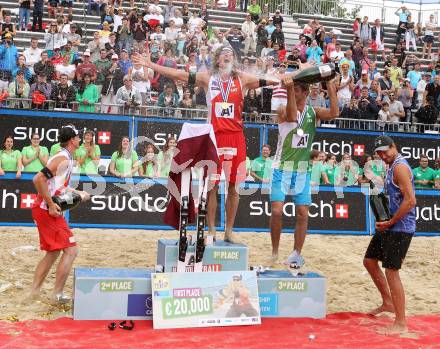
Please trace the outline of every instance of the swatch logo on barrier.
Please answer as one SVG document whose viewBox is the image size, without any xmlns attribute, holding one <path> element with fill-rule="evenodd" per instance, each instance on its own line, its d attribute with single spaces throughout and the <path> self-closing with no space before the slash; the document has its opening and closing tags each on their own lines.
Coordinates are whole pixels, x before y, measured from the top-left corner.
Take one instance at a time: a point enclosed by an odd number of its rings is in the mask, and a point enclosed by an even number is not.
<svg viewBox="0 0 440 349">
<path fill-rule="evenodd" d="M 20 208 L 23 209 L 30 209 L 34 206 L 33 205 L 37 198 L 37 195 L 35 194 L 20 194 Z"/>
<path fill-rule="evenodd" d="M 109 131 L 99 131 L 98 134 L 98 144 L 107 145 L 111 143 L 111 132 Z"/>
<path fill-rule="evenodd" d="M 361 144 L 354 144 L 353 147 L 353 153 L 354 155 L 359 157 L 364 155 L 365 151 L 365 145 Z"/>
</svg>

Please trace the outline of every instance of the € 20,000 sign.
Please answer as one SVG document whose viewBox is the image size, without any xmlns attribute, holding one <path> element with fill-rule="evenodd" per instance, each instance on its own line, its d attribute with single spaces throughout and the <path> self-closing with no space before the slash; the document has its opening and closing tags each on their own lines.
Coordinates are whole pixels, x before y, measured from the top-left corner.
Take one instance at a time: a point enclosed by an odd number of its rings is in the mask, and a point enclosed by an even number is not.
<svg viewBox="0 0 440 349">
<path fill-rule="evenodd" d="M 201 327 L 218 326 L 251 325 L 261 324 L 258 290 L 256 274 L 252 271 L 226 271 L 224 272 L 180 273 L 157 273 L 152 275 L 153 311 L 153 323 L 155 329 L 166 328 Z"/>
</svg>

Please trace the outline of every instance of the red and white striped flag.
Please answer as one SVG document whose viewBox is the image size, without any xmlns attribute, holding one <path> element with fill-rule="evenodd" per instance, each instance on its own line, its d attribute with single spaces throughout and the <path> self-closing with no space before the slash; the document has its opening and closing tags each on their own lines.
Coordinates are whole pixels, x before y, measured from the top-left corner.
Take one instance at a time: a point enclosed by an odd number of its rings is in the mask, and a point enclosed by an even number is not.
<svg viewBox="0 0 440 349">
<path fill-rule="evenodd" d="M 204 168 L 204 178 L 210 178 L 211 174 L 216 174 L 219 163 L 216 141 L 212 125 L 210 124 L 200 124 L 184 123 L 178 140 L 169 175 L 167 187 L 170 194 L 171 198 L 164 216 L 164 223 L 174 227 L 175 229 L 179 229 L 180 208 L 182 171 L 193 167 Z M 189 223 L 195 222 L 195 207 L 193 198 L 190 190 L 189 194 L 190 198 L 189 205 Z"/>
</svg>

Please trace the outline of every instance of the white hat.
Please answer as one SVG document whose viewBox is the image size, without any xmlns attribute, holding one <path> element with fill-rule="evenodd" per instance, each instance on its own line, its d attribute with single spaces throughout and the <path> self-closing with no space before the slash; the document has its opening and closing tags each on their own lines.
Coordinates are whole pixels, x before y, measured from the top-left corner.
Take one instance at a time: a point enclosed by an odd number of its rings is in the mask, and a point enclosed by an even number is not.
<svg viewBox="0 0 440 349">
<path fill-rule="evenodd" d="M 90 56 L 91 55 L 89 50 L 85 50 L 83 54 L 83 56 Z"/>
<path fill-rule="evenodd" d="M 119 57 L 115 52 L 111 57 L 111 59 L 119 59 Z"/>
</svg>

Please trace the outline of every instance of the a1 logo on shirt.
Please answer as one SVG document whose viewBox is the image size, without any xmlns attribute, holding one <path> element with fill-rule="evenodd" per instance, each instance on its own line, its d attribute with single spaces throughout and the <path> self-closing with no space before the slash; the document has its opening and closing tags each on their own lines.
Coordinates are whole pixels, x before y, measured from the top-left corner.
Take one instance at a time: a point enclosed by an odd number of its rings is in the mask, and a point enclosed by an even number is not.
<svg viewBox="0 0 440 349">
<path fill-rule="evenodd" d="M 307 148 L 309 138 L 309 134 L 305 134 L 301 136 L 294 134 L 292 138 L 292 148 Z"/>
<path fill-rule="evenodd" d="M 217 118 L 222 118 L 233 119 L 234 117 L 234 103 L 216 102 L 215 104 L 215 113 Z"/>
</svg>

